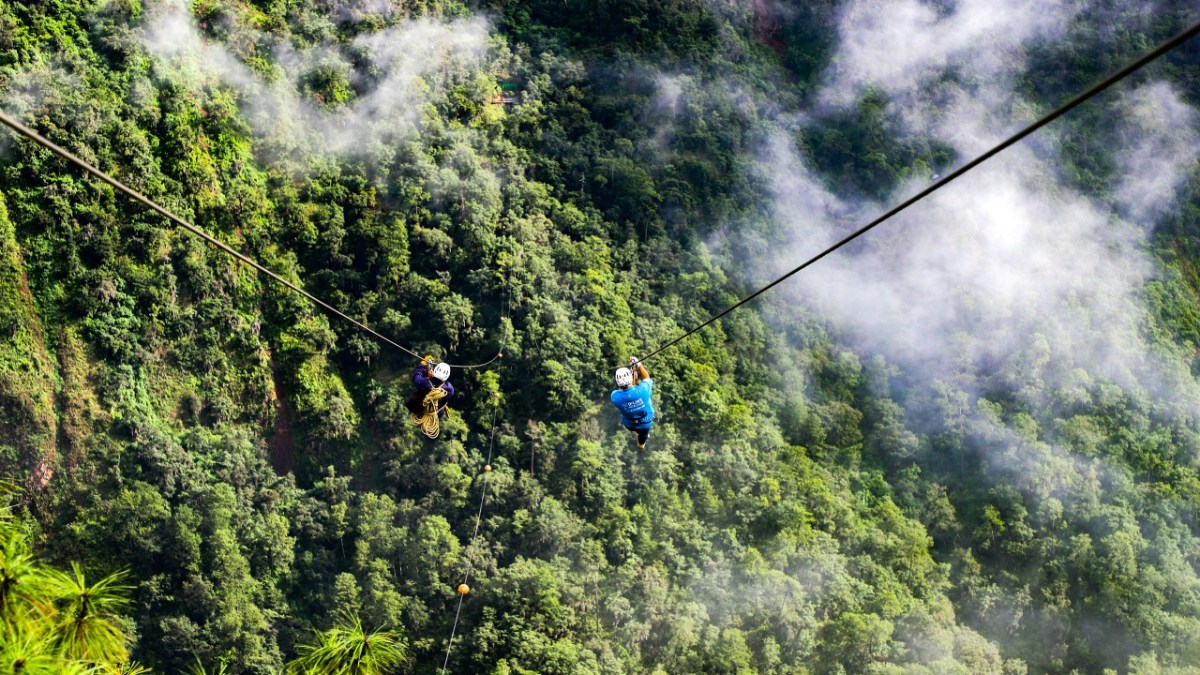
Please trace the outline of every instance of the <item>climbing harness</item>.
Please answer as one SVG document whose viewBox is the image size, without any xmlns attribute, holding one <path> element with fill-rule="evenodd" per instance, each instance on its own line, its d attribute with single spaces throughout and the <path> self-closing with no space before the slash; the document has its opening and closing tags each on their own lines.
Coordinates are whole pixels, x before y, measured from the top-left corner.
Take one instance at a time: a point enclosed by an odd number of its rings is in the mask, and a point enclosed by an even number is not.
<svg viewBox="0 0 1200 675">
<path fill-rule="evenodd" d="M 427 392 L 422 402 L 423 411 L 421 415 L 411 414 L 411 420 L 414 425 L 419 426 L 424 434 L 431 439 L 436 439 L 440 433 L 440 423 L 439 416 L 442 409 L 446 410 L 448 416 L 450 409 L 440 406 L 440 401 L 447 396 L 447 391 L 439 385 Z"/>
</svg>

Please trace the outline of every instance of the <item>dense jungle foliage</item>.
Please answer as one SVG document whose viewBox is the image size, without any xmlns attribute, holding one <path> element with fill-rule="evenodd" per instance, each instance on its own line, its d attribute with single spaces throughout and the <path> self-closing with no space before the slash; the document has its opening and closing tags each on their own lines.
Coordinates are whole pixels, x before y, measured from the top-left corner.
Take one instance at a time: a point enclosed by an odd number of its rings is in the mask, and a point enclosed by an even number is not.
<svg viewBox="0 0 1200 675">
<path fill-rule="evenodd" d="M 870 89 L 847 107 L 817 103 L 849 0 L 492 0 L 0 0 L 0 103 L 5 111 L 288 278 L 414 349 L 471 364 L 505 353 L 496 367 L 454 372 L 458 393 L 438 441 L 429 441 L 407 420 L 412 358 L 333 318 L 40 148 L 4 132 L 0 152 L 0 476 L 23 487 L 0 523 L 0 610 L 9 611 L 12 578 L 54 578 L 61 606 L 71 577 L 128 586 L 107 608 L 108 652 L 81 657 L 63 647 L 53 603 L 21 614 L 59 667 L 240 673 L 440 671 L 459 599 L 454 587 L 471 571 L 448 667 L 456 673 L 1200 673 L 1200 409 L 1097 367 L 1059 361 L 1064 349 L 1035 330 L 1001 360 L 944 355 L 950 375 L 933 380 L 858 343 L 818 310 L 778 299 L 741 310 L 649 362 L 661 415 L 645 451 L 637 451 L 608 402 L 612 366 L 674 337 L 753 288 L 759 263 L 728 240 L 778 241 L 769 182 L 754 166 L 766 135 L 783 130 L 833 193 L 880 205 L 963 158 L 939 137 L 898 124 L 886 92 Z M 1031 42 L 1015 87 L 1032 114 L 1046 110 L 1197 18 L 1188 2 L 1147 2 L 1143 11 L 1099 0 L 1072 15 L 1060 39 Z M 1200 169 L 1193 163 L 1169 208 L 1144 217 L 1155 269 L 1141 288 L 1137 336 L 1188 387 L 1200 368 Z M 1122 177 L 1112 92 L 1045 135 L 1067 188 L 1103 203 Z M 1200 46 L 1191 43 L 1121 86 L 1162 79 L 1200 107 Z M 374 670 L 321 659 L 373 634 L 389 645 Z M 5 651 L 0 674 L 21 671 Z"/>
</svg>

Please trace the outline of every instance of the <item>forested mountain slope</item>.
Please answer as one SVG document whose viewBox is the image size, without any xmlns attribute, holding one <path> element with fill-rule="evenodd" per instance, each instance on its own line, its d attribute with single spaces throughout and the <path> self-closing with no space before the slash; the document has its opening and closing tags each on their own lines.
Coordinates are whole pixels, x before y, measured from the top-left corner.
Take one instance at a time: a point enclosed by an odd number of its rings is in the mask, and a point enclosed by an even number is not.
<svg viewBox="0 0 1200 675">
<path fill-rule="evenodd" d="M 351 617 L 403 636 L 406 673 L 441 670 L 465 568 L 473 571 L 448 666 L 457 673 L 851 673 L 1200 672 L 1200 111 L 1200 45 L 1194 41 L 769 296 L 649 361 L 661 417 L 644 452 L 635 448 L 608 402 L 612 367 L 667 341 L 1200 17 L 1187 2 L 630 0 L 195 0 L 0 1 L 0 106 L 66 148 L 400 343 L 465 364 L 505 355 L 494 368 L 455 371 L 454 413 L 431 442 L 407 418 L 412 358 L 333 318 L 34 145 L 0 134 L 0 476 L 21 485 L 17 512 L 43 560 L 100 575 L 128 568 L 130 653 L 157 672 L 277 673 L 313 635 Z M 481 480 L 495 417 L 494 471 Z M 483 485 L 490 493 L 472 546 Z"/>
</svg>

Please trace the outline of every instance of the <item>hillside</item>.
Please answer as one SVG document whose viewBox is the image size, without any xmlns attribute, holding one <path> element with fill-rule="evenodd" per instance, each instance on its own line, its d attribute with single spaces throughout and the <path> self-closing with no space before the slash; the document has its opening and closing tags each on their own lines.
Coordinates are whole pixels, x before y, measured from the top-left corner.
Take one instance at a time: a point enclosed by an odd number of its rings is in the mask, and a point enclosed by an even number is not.
<svg viewBox="0 0 1200 675">
<path fill-rule="evenodd" d="M 155 672 L 277 673 L 304 653 L 318 632 L 352 624 L 393 633 L 404 663 L 384 672 L 440 673 L 454 625 L 449 673 L 1200 673 L 1200 41 L 1194 40 L 754 303 L 649 360 L 660 418 L 640 451 L 608 402 L 613 368 L 679 335 L 1200 18 L 1186 1 L 1108 2 L 864 0 L 491 0 L 10 0 L 0 3 L 0 108 L 303 288 L 418 353 L 485 368 L 454 370 L 453 412 L 433 442 L 408 421 L 413 358 L 316 307 L 34 144 L 0 132 L 0 478 L 13 494 L 0 524 L 0 582 L 28 544 L 44 564 L 100 577 L 125 569 L 128 605 L 114 605 L 113 622 L 132 659 Z M 469 570 L 471 591 L 460 604 L 455 588 Z M 18 667 L 0 650 L 0 674 Z"/>
</svg>

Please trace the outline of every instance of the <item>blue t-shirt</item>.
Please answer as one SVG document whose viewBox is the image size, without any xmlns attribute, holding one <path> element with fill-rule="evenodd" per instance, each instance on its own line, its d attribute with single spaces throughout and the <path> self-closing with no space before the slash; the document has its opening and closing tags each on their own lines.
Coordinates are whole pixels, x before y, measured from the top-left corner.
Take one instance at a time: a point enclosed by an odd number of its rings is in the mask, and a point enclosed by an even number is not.
<svg viewBox="0 0 1200 675">
<path fill-rule="evenodd" d="M 627 428 L 644 429 L 649 428 L 653 422 L 655 414 L 652 403 L 651 396 L 653 381 L 649 378 L 643 380 L 637 385 L 624 389 L 613 390 L 610 399 L 613 405 L 620 411 L 623 423 Z"/>
</svg>

